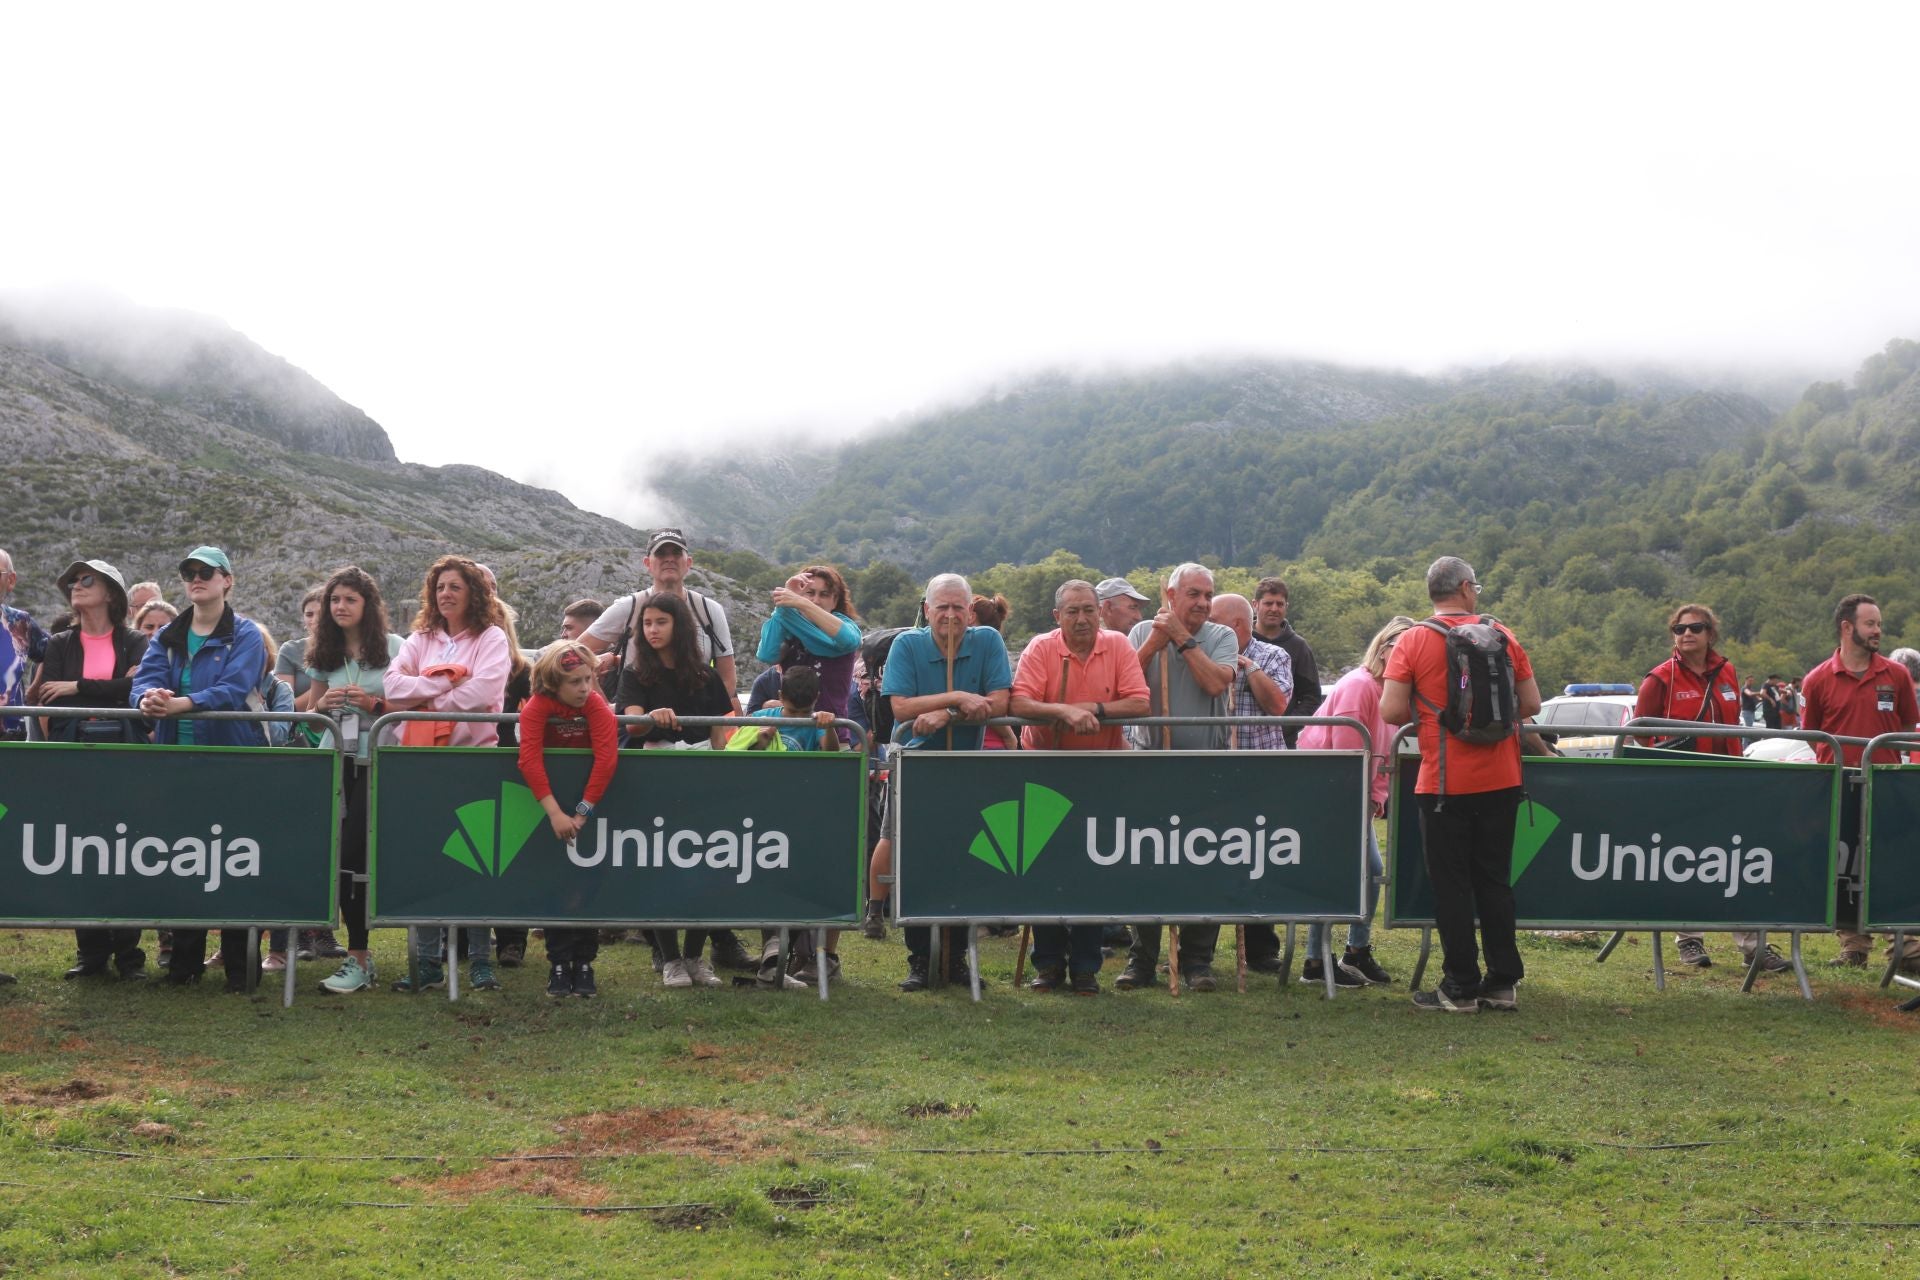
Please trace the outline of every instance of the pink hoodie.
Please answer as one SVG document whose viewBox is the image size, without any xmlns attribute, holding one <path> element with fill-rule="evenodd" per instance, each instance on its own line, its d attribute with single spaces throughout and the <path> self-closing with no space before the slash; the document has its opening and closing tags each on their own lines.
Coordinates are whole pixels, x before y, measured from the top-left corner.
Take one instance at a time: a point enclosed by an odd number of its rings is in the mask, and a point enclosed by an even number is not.
<svg viewBox="0 0 1920 1280">
<path fill-rule="evenodd" d="M 392 710 L 500 712 L 503 708 L 505 688 L 512 667 L 507 635 L 500 627 L 490 626 L 478 634 L 465 631 L 451 638 L 443 630 L 410 633 L 386 672 L 384 698 Z M 455 722 L 449 746 L 495 746 L 498 742 L 498 726 L 491 723 Z M 451 663 L 467 668 L 470 677 L 456 687 L 447 676 L 424 676 L 420 670 Z"/>
<path fill-rule="evenodd" d="M 1364 667 L 1357 667 L 1339 679 L 1314 714 L 1318 716 L 1344 716 L 1365 723 L 1371 736 L 1375 762 L 1371 790 L 1376 807 L 1385 804 L 1388 786 L 1385 752 L 1393 731 L 1380 716 L 1381 686 Z M 1300 730 L 1297 745 L 1301 750 L 1360 749 L 1363 745 L 1357 732 L 1343 726 L 1310 725 Z"/>
</svg>

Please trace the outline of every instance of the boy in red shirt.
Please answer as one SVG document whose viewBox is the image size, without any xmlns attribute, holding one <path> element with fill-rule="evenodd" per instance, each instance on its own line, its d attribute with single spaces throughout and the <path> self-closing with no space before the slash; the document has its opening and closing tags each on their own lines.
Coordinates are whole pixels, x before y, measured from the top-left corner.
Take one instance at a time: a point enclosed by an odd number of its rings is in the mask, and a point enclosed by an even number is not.
<svg viewBox="0 0 1920 1280">
<path fill-rule="evenodd" d="M 518 763 L 524 780 L 548 816 L 553 833 L 564 844 L 574 843 L 610 783 L 617 761 L 618 730 L 615 715 L 596 686 L 596 658 L 592 651 L 579 641 L 561 641 L 545 649 L 531 671 L 532 694 L 520 709 Z M 592 964 L 597 957 L 598 933 L 590 928 L 549 928 L 544 936 L 551 973 L 546 994 L 559 999 L 574 994 L 588 999 L 598 994 Z M 545 766 L 544 751 L 551 748 L 592 748 L 594 760 L 582 801 L 566 813 L 553 793 Z"/>
</svg>

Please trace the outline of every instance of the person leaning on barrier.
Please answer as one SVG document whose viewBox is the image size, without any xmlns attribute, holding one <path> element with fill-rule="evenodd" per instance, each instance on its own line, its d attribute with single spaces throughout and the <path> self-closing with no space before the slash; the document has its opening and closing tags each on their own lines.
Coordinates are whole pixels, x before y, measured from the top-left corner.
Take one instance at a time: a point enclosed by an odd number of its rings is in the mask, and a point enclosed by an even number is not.
<svg viewBox="0 0 1920 1280">
<path fill-rule="evenodd" d="M 1434 991 L 1414 994 L 1416 1008 L 1462 1013 L 1516 1009 L 1515 986 L 1525 973 L 1518 947 L 1510 869 L 1521 783 L 1520 722 L 1539 712 L 1541 702 L 1528 655 L 1506 627 L 1476 611 L 1481 587 L 1466 561 L 1445 555 L 1429 566 L 1426 583 L 1435 614 L 1402 635 L 1388 660 L 1381 702 L 1381 718 L 1394 725 L 1418 719 L 1421 761 L 1416 788 L 1425 861 L 1433 889 L 1436 925 L 1442 941 L 1444 976 Z M 1449 706 L 1448 630 L 1473 623 L 1491 627 L 1503 637 L 1516 705 L 1506 710 L 1511 731 L 1499 741 L 1469 742 L 1441 726 L 1439 716 Z M 1488 967 L 1483 978 L 1474 929 L 1477 914 Z"/>
<path fill-rule="evenodd" d="M 1833 617 L 1838 642 L 1835 653 L 1808 673 L 1803 682 L 1804 699 L 1803 728 L 1843 737 L 1870 739 L 1881 734 L 1912 731 L 1920 721 L 1920 705 L 1916 705 L 1915 685 L 1905 666 L 1881 655 L 1882 617 L 1874 597 L 1863 594 L 1849 594 L 1837 604 Z M 1837 929 L 1841 950 L 1833 966 L 1862 968 L 1867 962 L 1872 943 L 1871 936 L 1844 925 L 1858 923 L 1856 918 Z M 1864 747 L 1856 744 L 1842 744 L 1842 763 L 1848 768 L 1860 767 Z M 1920 959 L 1920 939 L 1909 940 L 1901 958 L 1905 964 Z M 1833 748 L 1826 742 L 1813 744 L 1817 761 L 1832 764 Z M 1900 752 L 1891 749 L 1876 753 L 1874 764 L 1899 763 Z"/>
<path fill-rule="evenodd" d="M 964 576 L 948 573 L 930 578 L 922 597 L 929 627 L 901 633 L 893 643 L 884 667 L 881 694 L 889 699 L 895 720 L 894 739 L 904 749 L 981 751 L 985 720 L 1007 714 L 1012 678 L 1004 642 L 997 629 L 970 625 L 972 590 Z M 923 925 L 903 929 L 909 956 L 909 974 L 898 986 L 904 992 L 920 992 L 930 985 L 931 930 Z M 885 881 L 893 869 L 891 840 L 883 838 L 876 844 L 870 861 L 868 923 L 876 922 Z M 944 956 L 954 961 L 954 981 L 968 981 L 963 962 L 957 959 L 966 944 L 961 930 L 949 927 L 943 937 Z"/>
<path fill-rule="evenodd" d="M 181 561 L 179 568 L 191 609 L 153 637 L 134 676 L 128 700 L 154 722 L 153 742 L 164 745 L 217 746 L 265 746 L 266 738 L 260 723 L 245 721 L 198 721 L 180 718 L 190 711 L 244 711 L 270 659 L 259 627 L 249 619 L 236 615 L 229 602 L 234 582 L 231 563 L 224 550 L 202 545 Z M 199 981 L 206 966 L 206 929 L 174 929 L 166 981 L 176 986 Z M 229 993 L 244 991 L 248 980 L 246 929 L 229 927 L 221 929 L 221 951 Z"/>
<path fill-rule="evenodd" d="M 1258 638 L 1286 650 L 1291 663 L 1293 686 L 1284 715 L 1298 717 L 1313 716 L 1324 699 L 1315 656 L 1310 645 L 1287 620 L 1290 596 L 1286 582 L 1277 576 L 1261 578 L 1256 587 L 1254 603 L 1256 614 L 1254 633 Z M 1285 731 L 1289 747 L 1296 743 L 1300 730 L 1289 729 Z"/>
<path fill-rule="evenodd" d="M 1125 635 L 1144 617 L 1142 607 L 1153 602 L 1123 577 L 1111 577 L 1101 581 L 1095 588 L 1103 629 L 1115 631 Z"/>
<path fill-rule="evenodd" d="M 1366 724 L 1370 736 L 1369 788 L 1373 817 L 1385 817 L 1389 787 L 1389 759 L 1386 754 L 1393 732 L 1379 713 L 1387 663 L 1402 636 L 1416 625 L 1411 618 L 1396 615 L 1370 640 L 1360 665 L 1337 680 L 1317 711 L 1322 718 L 1345 717 Z M 1393 980 L 1374 959 L 1370 944 L 1372 919 L 1376 910 L 1384 868 L 1373 823 L 1367 823 L 1365 845 L 1368 870 L 1366 918 L 1347 926 L 1344 954 L 1335 963 L 1336 986 L 1387 985 Z M 1360 734 L 1348 726 L 1312 725 L 1302 728 L 1297 745 L 1300 750 L 1369 750 Z M 1326 951 L 1328 925 L 1317 923 L 1309 927 L 1307 943 L 1308 958 L 1303 966 L 1302 983 L 1324 982 L 1321 958 Z"/>
<path fill-rule="evenodd" d="M 395 711 L 500 712 L 513 663 L 504 610 L 480 565 L 468 557 L 447 554 L 434 562 L 424 578 L 419 609 L 409 634 L 386 671 L 384 700 Z M 413 746 L 495 746 L 498 741 L 497 726 L 492 722 L 416 721 L 402 724 L 401 744 Z M 490 930 L 479 927 L 461 930 L 468 947 L 471 986 L 478 991 L 500 988 L 492 966 Z M 449 954 L 446 930 L 435 930 L 437 955 L 419 957 L 418 971 L 422 989 L 439 989 L 445 981 L 442 963 L 459 957 Z M 413 991 L 411 974 L 392 983 L 393 991 Z"/>
<path fill-rule="evenodd" d="M 1163 604 L 1154 617 L 1138 623 L 1128 636 L 1149 688 L 1150 715 L 1224 718 L 1228 713 L 1240 647 L 1233 630 L 1209 619 L 1214 593 L 1213 574 L 1203 566 L 1189 561 L 1172 570 L 1163 589 Z M 1216 989 L 1211 967 L 1219 931 L 1218 924 L 1179 925 L 1181 977 L 1190 990 L 1204 992 Z M 1150 749 L 1223 750 L 1230 744 L 1225 724 L 1197 726 L 1135 728 L 1136 742 Z M 1162 931 L 1159 925 L 1134 925 L 1134 939 L 1126 966 L 1115 982 L 1123 990 L 1152 986 L 1155 980 Z"/>
<path fill-rule="evenodd" d="M 129 703 L 134 674 L 145 652 L 146 641 L 126 624 L 126 596 L 120 571 L 102 559 L 72 563 L 56 582 L 75 614 L 75 626 L 51 636 L 38 680 L 26 693 L 28 703 L 43 706 L 125 708 Z M 76 929 L 77 962 L 63 975 L 69 979 L 103 975 L 115 969 L 122 979 L 144 979 L 146 957 L 140 946 L 140 929 Z M 44 735 L 51 741 L 145 741 L 137 720 L 50 717 Z"/>
<path fill-rule="evenodd" d="M 1741 686 L 1734 665 L 1714 648 L 1719 636 L 1718 616 L 1704 604 L 1684 604 L 1672 612 L 1668 624 L 1673 646 L 1672 656 L 1651 670 L 1641 683 L 1633 713 L 1635 717 L 1697 721 L 1705 724 L 1734 725 L 1742 712 Z M 1735 758 L 1742 756 L 1742 739 L 1701 735 L 1679 735 L 1640 740 L 1653 746 Z M 1701 933 L 1675 932 L 1678 960 L 1683 964 L 1703 968 L 1712 966 Z M 1762 965 L 1769 973 L 1791 969 L 1790 962 L 1769 944 Z M 1734 940 L 1748 963 L 1759 940 L 1755 932 L 1734 931 Z"/>
<path fill-rule="evenodd" d="M 1058 628 L 1034 638 L 1023 651 L 1013 681 L 1010 700 L 1012 715 L 1049 723 L 1023 728 L 1021 745 L 1030 750 L 1125 750 L 1123 729 L 1106 721 L 1147 714 L 1148 688 L 1133 649 L 1119 632 L 1103 629 L 1094 586 L 1076 578 L 1056 588 L 1053 615 Z M 1033 932 L 1034 991 L 1051 992 L 1070 984 L 1075 995 L 1098 995 L 1103 925 L 1077 924 L 1068 926 L 1036 925 Z"/>
</svg>

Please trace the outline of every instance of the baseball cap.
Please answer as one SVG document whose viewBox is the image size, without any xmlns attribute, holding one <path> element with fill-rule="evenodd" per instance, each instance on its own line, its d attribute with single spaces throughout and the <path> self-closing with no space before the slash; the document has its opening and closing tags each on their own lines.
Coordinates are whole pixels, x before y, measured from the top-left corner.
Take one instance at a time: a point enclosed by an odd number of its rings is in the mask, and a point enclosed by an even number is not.
<svg viewBox="0 0 1920 1280">
<path fill-rule="evenodd" d="M 647 545 L 646 554 L 652 555 L 664 546 L 673 545 L 687 551 L 689 544 L 687 538 L 679 528 L 667 527 L 654 532 Z"/>
<path fill-rule="evenodd" d="M 127 590 L 123 576 L 117 568 L 108 562 L 96 559 L 73 562 L 59 577 L 56 584 L 63 593 L 68 591 L 72 582 L 84 573 L 91 572 L 100 576 L 118 588 L 122 601 L 127 598 Z"/>
<path fill-rule="evenodd" d="M 232 577 L 232 564 L 225 552 L 218 548 L 210 545 L 205 545 L 196 549 L 180 562 L 179 568 L 183 571 L 188 564 L 196 562 L 218 569 Z"/>
<path fill-rule="evenodd" d="M 1096 599 L 1101 602 L 1124 596 L 1130 597 L 1143 603 L 1151 603 L 1149 598 L 1141 593 L 1124 577 L 1112 577 L 1099 582 L 1095 588 Z"/>
</svg>

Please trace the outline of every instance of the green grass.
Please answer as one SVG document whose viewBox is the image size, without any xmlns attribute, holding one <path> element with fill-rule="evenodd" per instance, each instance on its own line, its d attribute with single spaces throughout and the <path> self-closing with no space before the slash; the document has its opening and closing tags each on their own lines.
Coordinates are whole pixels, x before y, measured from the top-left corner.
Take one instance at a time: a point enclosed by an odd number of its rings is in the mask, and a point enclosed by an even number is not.
<svg viewBox="0 0 1920 1280">
<path fill-rule="evenodd" d="M 1644 935 L 1596 967 L 1593 946 L 1528 937 L 1521 1014 L 1465 1018 L 1416 1013 L 1400 987 L 1339 995 L 1252 978 L 1248 994 L 1041 997 L 1011 991 L 1012 942 L 982 942 L 989 997 L 976 1007 L 959 991 L 899 996 L 900 947 L 845 940 L 848 977 L 826 1005 L 804 993 L 664 992 L 635 945 L 603 950 L 600 1001 L 547 1001 L 538 960 L 479 997 L 318 996 L 322 964 L 303 965 L 297 1006 L 219 993 L 59 980 L 71 949 L 67 934 L 0 935 L 0 963 L 22 979 L 0 992 L 0 1273 L 41 1276 L 485 1274 L 703 1276 L 1210 1276 L 1813 1275 L 1912 1275 L 1920 1238 L 1920 1111 L 1915 1092 L 1920 1019 L 1894 1014 L 1873 973 L 1828 971 L 1831 940 L 1811 941 L 1815 1003 L 1778 977 L 1742 996 L 1730 944 L 1714 937 L 1715 969 L 1679 972 L 1654 992 Z M 1377 952 L 1404 985 L 1417 939 L 1384 933 Z M 400 933 L 375 934 L 384 977 L 402 968 Z M 566 1160 L 491 1160 L 546 1152 Z"/>
</svg>

